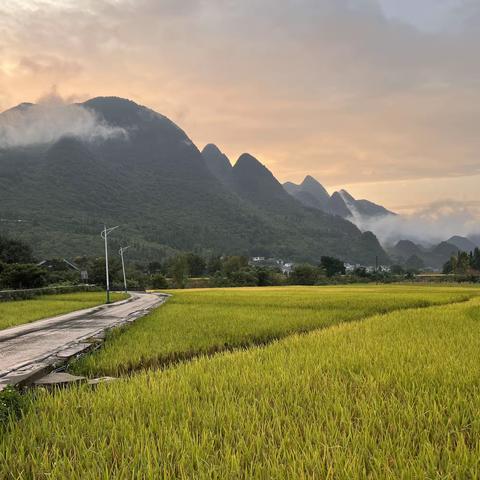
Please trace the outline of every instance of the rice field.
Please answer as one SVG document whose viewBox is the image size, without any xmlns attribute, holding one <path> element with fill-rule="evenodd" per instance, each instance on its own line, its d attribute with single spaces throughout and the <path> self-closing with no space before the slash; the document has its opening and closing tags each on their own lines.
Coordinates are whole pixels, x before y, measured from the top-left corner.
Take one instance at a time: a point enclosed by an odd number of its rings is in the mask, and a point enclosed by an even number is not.
<svg viewBox="0 0 480 480">
<path fill-rule="evenodd" d="M 92 307 L 105 303 L 105 292 L 78 292 L 65 294 L 40 296 L 33 299 L 17 301 L 0 302 L 0 330 L 34 321 L 67 313 L 74 311 Z M 114 301 L 126 298 L 124 294 L 113 293 L 111 298 Z"/>
<path fill-rule="evenodd" d="M 479 293 L 480 289 L 395 286 L 369 286 L 335 287 L 248 288 L 177 291 L 167 304 L 129 327 L 127 331 L 115 331 L 104 348 L 92 355 L 83 358 L 71 368 L 75 373 L 93 376 L 120 376 L 140 369 L 163 367 L 177 361 L 189 359 L 199 355 L 260 345 L 285 337 L 293 333 L 301 333 L 400 309 L 463 301 Z"/>
<path fill-rule="evenodd" d="M 479 479 L 480 473 L 480 302 L 476 289 L 388 287 L 337 287 L 320 302 L 324 289 L 286 289 L 298 306 L 307 304 L 301 318 L 326 305 L 334 316 L 337 310 L 354 309 L 366 302 L 364 316 L 346 319 L 338 315 L 339 320 L 307 334 L 292 333 L 267 345 L 195 358 L 164 370 L 146 369 L 95 389 L 84 386 L 53 392 L 39 391 L 27 398 L 30 404 L 23 419 L 11 424 L 0 439 L 0 478 L 11 479 L 286 479 L 368 479 L 372 478 L 411 479 Z M 231 302 L 241 308 L 243 291 L 184 292 L 159 312 L 185 307 L 186 318 L 197 310 L 212 308 L 210 295 L 221 297 L 232 295 Z M 274 290 L 256 290 L 274 312 L 288 308 Z M 259 309 L 249 292 L 243 299 L 255 312 Z M 375 313 L 372 298 L 378 303 L 387 298 L 385 309 Z M 111 345 L 130 334 L 133 328 L 112 338 Z M 387 301 L 390 295 L 398 299 L 397 310 Z M 266 322 L 268 307 L 257 317 Z M 211 310 L 215 320 L 222 321 L 219 311 Z M 179 337 L 186 334 L 183 326 L 179 327 Z M 229 316 L 236 310 L 225 310 Z"/>
</svg>

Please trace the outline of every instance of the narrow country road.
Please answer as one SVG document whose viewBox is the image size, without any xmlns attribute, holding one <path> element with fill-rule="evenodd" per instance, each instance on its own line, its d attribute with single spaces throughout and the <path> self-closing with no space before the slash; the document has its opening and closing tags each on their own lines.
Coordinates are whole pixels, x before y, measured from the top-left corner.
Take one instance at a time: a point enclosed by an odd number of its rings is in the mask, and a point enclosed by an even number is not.
<svg viewBox="0 0 480 480">
<path fill-rule="evenodd" d="M 162 295 L 133 293 L 130 299 L 110 305 L 105 305 L 34 322 L 0 331 L 0 382 L 7 382 L 6 378 L 14 372 L 36 365 L 50 357 L 64 353 L 64 358 L 68 357 L 69 353 L 81 350 L 82 342 L 96 335 L 100 334 L 105 330 L 126 323 L 142 316 L 155 307 L 163 303 L 167 297 Z"/>
</svg>

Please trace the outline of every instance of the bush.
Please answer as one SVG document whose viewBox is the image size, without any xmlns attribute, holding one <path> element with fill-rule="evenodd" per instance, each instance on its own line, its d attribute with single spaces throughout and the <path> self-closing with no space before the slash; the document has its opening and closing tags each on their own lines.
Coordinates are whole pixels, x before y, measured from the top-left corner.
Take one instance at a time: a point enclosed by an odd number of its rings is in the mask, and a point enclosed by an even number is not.
<svg viewBox="0 0 480 480">
<path fill-rule="evenodd" d="M 39 288 L 45 285 L 46 281 L 47 272 L 43 269 L 33 264 L 8 264 L 3 270 L 0 277 L 0 283 L 4 288 L 19 289 Z"/>
<path fill-rule="evenodd" d="M 160 273 L 159 273 L 152 275 L 150 279 L 150 284 L 152 289 L 165 289 L 169 288 L 169 284 L 168 281 L 164 275 Z"/>
<path fill-rule="evenodd" d="M 22 413 L 24 405 L 24 399 L 18 391 L 11 387 L 7 387 L 7 388 L 0 392 L 0 429 L 4 428 L 7 424 L 10 419 L 15 418 L 19 418 Z"/>
<path fill-rule="evenodd" d="M 315 285 L 320 276 L 320 272 L 318 268 L 312 266 L 307 264 L 301 265 L 296 265 L 290 277 L 290 283 L 293 285 Z"/>
<path fill-rule="evenodd" d="M 236 271 L 229 274 L 228 276 L 231 286 L 237 286 L 241 287 L 248 286 L 257 286 L 258 282 L 257 277 L 255 273 L 247 269 L 244 270 Z"/>
</svg>

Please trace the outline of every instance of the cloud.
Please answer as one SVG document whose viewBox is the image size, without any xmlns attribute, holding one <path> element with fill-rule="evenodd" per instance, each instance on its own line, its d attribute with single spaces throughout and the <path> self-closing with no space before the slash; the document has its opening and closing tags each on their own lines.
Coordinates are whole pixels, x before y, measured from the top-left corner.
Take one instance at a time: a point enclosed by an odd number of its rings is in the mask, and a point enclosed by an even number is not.
<svg viewBox="0 0 480 480">
<path fill-rule="evenodd" d="M 441 22 L 435 22 L 435 28 L 416 28 L 440 2 L 431 0 L 414 21 L 417 2 L 392 2 L 401 6 L 401 15 L 386 17 L 380 0 L 144 0 L 12 1 L 0 7 L 3 49 L 1 63 L 9 73 L 0 79 L 0 102 L 19 102 L 34 98 L 52 83 L 59 83 L 64 94 L 80 91 L 98 95 L 121 95 L 152 107 L 181 123 L 198 145 L 216 141 L 233 160 L 245 150 L 255 152 L 281 180 L 300 180 L 309 172 L 328 185 L 374 181 L 470 175 L 479 171 L 480 138 L 477 127 L 480 123 L 480 63 L 475 61 L 480 40 L 478 1 L 442 1 Z"/>
<path fill-rule="evenodd" d="M 369 219 L 363 219 L 359 217 L 350 219 L 363 231 L 373 231 L 384 245 L 392 245 L 403 238 L 425 245 L 432 245 L 446 240 L 455 235 L 478 235 L 480 231 L 480 202 L 459 202 L 452 199 L 433 203 L 410 214 Z"/>
<path fill-rule="evenodd" d="M 0 149 L 5 149 L 40 144 L 52 143 L 65 136 L 73 136 L 88 142 L 105 140 L 113 137 L 126 136 L 127 132 L 122 128 L 109 125 L 92 111 L 80 105 L 67 103 L 60 97 L 53 92 L 41 98 L 38 104 L 24 104 L 0 114 Z"/>
<path fill-rule="evenodd" d="M 18 65 L 18 69 L 28 74 L 41 75 L 61 75 L 66 77 L 76 75 L 82 70 L 81 66 L 75 61 L 63 59 L 59 59 L 46 55 L 39 55 L 35 57 L 24 56 L 19 59 Z"/>
</svg>

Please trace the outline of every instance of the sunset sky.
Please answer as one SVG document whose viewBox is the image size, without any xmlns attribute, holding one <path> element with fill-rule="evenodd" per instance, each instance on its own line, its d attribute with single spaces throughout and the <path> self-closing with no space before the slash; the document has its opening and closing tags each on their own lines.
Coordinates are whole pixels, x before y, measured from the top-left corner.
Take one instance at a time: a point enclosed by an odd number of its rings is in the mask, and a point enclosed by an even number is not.
<svg viewBox="0 0 480 480">
<path fill-rule="evenodd" d="M 14 0 L 0 2 L 0 110 L 25 101 L 35 101 L 55 91 L 67 100 L 77 101 L 100 95 L 124 96 L 165 114 L 180 125 L 200 148 L 213 141 L 233 160 L 246 150 L 264 162 L 281 181 L 299 181 L 309 173 L 330 188 L 347 187 L 355 196 L 366 197 L 400 211 L 430 208 L 429 204 L 454 198 L 460 208 L 480 212 L 480 2 L 476 0 Z"/>
</svg>

